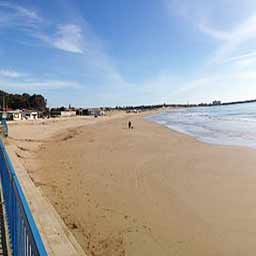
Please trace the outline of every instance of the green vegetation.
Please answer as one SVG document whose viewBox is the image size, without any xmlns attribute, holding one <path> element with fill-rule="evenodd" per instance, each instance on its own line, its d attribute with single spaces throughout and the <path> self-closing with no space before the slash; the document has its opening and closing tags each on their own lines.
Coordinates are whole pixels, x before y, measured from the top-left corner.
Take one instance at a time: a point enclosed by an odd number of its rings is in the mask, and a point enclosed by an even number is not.
<svg viewBox="0 0 256 256">
<path fill-rule="evenodd" d="M 20 109 L 30 109 L 41 110 L 45 110 L 47 104 L 47 100 L 41 95 L 37 95 L 37 94 L 30 95 L 26 93 L 22 94 L 11 94 L 0 90 L 0 107 L 2 110 L 4 106 L 5 108 Z"/>
</svg>

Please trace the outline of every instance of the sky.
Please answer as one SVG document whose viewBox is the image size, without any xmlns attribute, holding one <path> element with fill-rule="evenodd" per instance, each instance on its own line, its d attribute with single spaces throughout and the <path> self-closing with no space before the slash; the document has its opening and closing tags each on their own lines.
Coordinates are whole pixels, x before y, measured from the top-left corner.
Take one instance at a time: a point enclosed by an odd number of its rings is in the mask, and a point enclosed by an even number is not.
<svg viewBox="0 0 256 256">
<path fill-rule="evenodd" d="M 8 0 L 0 0 L 0 89 L 15 93 L 24 92 L 42 94 L 47 98 L 49 106 L 66 106 L 71 105 L 76 107 L 130 105 L 174 103 L 193 103 L 210 102 L 214 100 L 229 101 L 252 99 L 256 98 L 256 0 L 131 0 L 127 1 L 113 0 Z"/>
</svg>

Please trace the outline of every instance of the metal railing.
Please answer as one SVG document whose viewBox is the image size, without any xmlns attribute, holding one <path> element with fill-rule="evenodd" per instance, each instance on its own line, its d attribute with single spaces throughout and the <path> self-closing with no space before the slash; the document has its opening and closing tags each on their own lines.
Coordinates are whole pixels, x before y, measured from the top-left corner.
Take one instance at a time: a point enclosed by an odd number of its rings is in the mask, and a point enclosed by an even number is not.
<svg viewBox="0 0 256 256">
<path fill-rule="evenodd" d="M 26 199 L 9 157 L 7 153 L 4 144 L 0 139 L 0 174 L 4 204 L 5 212 L 5 217 L 7 221 L 8 233 L 11 246 L 12 255 L 17 256 L 48 256 L 44 246 L 37 227 L 34 221 L 33 217 Z"/>
</svg>

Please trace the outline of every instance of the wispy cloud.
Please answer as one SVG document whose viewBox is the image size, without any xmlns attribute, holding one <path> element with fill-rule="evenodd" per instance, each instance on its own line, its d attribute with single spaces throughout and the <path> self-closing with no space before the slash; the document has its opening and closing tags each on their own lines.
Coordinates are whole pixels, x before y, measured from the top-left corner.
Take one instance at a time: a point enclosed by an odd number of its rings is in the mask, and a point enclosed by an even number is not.
<svg viewBox="0 0 256 256">
<path fill-rule="evenodd" d="M 252 40 L 256 40 L 256 1 L 245 0 L 243 4 L 233 1 L 232 10 L 237 9 L 236 12 L 239 15 L 239 10 L 246 6 L 251 8 L 250 15 L 243 15 L 243 20 L 240 15 L 233 17 L 233 20 L 226 21 L 231 18 L 232 16 L 231 10 L 227 15 L 227 12 L 221 13 L 222 9 L 225 9 L 229 1 L 225 0 L 219 1 L 217 0 L 213 2 L 197 0 L 191 1 L 166 0 L 169 11 L 171 15 L 175 15 L 186 21 L 189 26 L 197 31 L 206 35 L 210 38 L 215 40 L 219 40 L 221 42 L 217 42 L 217 47 L 215 52 L 211 58 L 210 62 L 221 62 L 226 61 L 226 58 L 231 58 L 233 53 L 238 50 L 242 46 Z M 225 13 L 225 17 L 221 16 Z M 230 24 L 228 27 L 226 23 Z M 220 22 L 225 20 L 226 22 Z"/>
<path fill-rule="evenodd" d="M 33 20 L 35 22 L 41 22 L 42 20 L 42 18 L 38 15 L 36 11 L 30 9 L 26 9 L 26 8 L 19 6 L 17 6 L 14 8 L 17 12 L 18 16 L 22 16 L 31 19 L 29 20 Z"/>
<path fill-rule="evenodd" d="M 6 79 L 4 77 L 0 78 L 0 83 L 3 85 L 1 86 L 7 89 L 7 90 L 11 89 L 22 90 L 28 90 L 36 92 L 36 91 L 49 90 L 47 91 L 52 90 L 68 88 L 77 89 L 81 87 L 80 83 L 76 81 L 62 80 L 54 80 L 36 79 L 32 79 L 29 81 L 21 81 Z"/>
<path fill-rule="evenodd" d="M 223 64 L 228 65 L 232 65 L 238 67 L 236 68 L 241 68 L 241 69 L 253 66 L 256 64 L 256 51 L 253 51 L 251 52 L 238 55 L 233 55 L 235 56 L 226 59 L 223 63 Z"/>
<path fill-rule="evenodd" d="M 233 53 L 237 51 L 238 51 L 240 47 L 244 46 L 244 45 L 252 40 L 255 41 L 256 39 L 256 15 L 252 15 L 244 21 L 233 28 L 229 33 L 229 39 L 224 42 L 217 50 L 214 55 L 212 59 L 213 62 L 218 63 L 225 62 L 227 58 L 231 58 Z M 248 52 L 248 47 L 247 50 Z"/>
<path fill-rule="evenodd" d="M 5 69 L 0 69 L 0 77 L 3 76 L 1 77 L 12 78 L 18 78 L 26 76 L 27 75 L 23 73 L 19 73 L 13 70 Z"/>
<path fill-rule="evenodd" d="M 81 27 L 79 25 L 71 24 L 66 24 L 64 25 L 58 25 L 54 34 L 52 35 L 47 34 L 43 33 L 39 33 L 35 34 L 36 37 L 40 39 L 46 43 L 50 46 L 55 48 L 61 50 L 74 53 L 78 53 L 82 54 L 85 50 L 83 45 L 84 41 Z"/>
<path fill-rule="evenodd" d="M 63 51 L 68 54 L 72 54 L 72 64 L 77 67 L 81 72 L 89 73 L 89 76 L 76 81 L 69 80 L 67 74 L 69 71 L 64 68 L 59 68 L 60 73 L 64 70 L 62 78 L 58 79 L 59 75 L 55 74 L 56 79 L 43 79 L 42 77 L 31 74 L 25 78 L 19 77 L 18 72 L 8 70 L 0 74 L 0 83 L 8 87 L 19 90 L 28 90 L 32 91 L 45 90 L 49 91 L 53 89 L 59 90 L 70 88 L 77 89 L 88 88 L 88 91 L 92 91 L 92 86 L 98 91 L 101 99 L 106 99 L 106 95 L 110 95 L 115 98 L 113 92 L 122 94 L 126 91 L 136 87 L 125 79 L 119 71 L 111 57 L 106 53 L 101 39 L 96 35 L 87 22 L 82 16 L 76 17 L 76 23 L 68 19 L 62 23 L 57 23 L 51 19 L 47 19 L 47 23 L 43 22 L 44 20 L 38 12 L 32 11 L 28 8 L 21 9 L 17 6 L 7 4 L 4 8 L 10 8 L 10 14 L 5 18 L 12 18 L 10 24 L 5 20 L 5 26 L 1 27 L 7 29 L 11 28 L 20 32 L 20 27 L 16 25 L 14 17 L 19 17 L 19 21 L 23 20 L 25 24 L 29 24 L 33 22 L 36 26 L 29 27 L 25 32 L 28 37 L 23 39 L 28 41 L 31 46 L 37 40 L 41 43 L 38 47 L 46 47 Z M 66 54 L 62 56 L 59 53 L 57 58 L 64 59 L 69 63 L 69 58 L 66 58 Z M 0 5 L 0 12 L 3 7 L 3 5 Z M 70 76 L 74 77 L 73 71 Z M 76 89 L 71 92 L 75 93 Z M 63 77 L 67 78 L 66 81 Z"/>
<path fill-rule="evenodd" d="M 21 29 L 29 29 L 38 27 L 39 24 L 43 21 L 42 17 L 40 17 L 36 11 L 28 8 L 25 8 L 21 6 L 10 2 L 4 1 L 5 2 L 0 2 L 0 30 L 2 26 L 2 28 L 6 28 L 15 27 Z"/>
<path fill-rule="evenodd" d="M 230 40 L 231 36 L 229 32 L 223 31 L 213 28 L 209 26 L 204 23 L 198 23 L 197 26 L 199 30 L 200 31 L 209 36 L 217 40 Z"/>
<path fill-rule="evenodd" d="M 18 90 L 22 89 L 27 90 L 32 90 L 36 91 L 43 90 L 49 89 L 47 90 L 56 89 L 61 89 L 68 88 L 77 89 L 81 87 L 81 84 L 77 81 L 68 80 L 50 79 L 44 76 L 28 74 L 29 73 L 24 73 L 16 71 L 12 69 L 0 69 L 0 82 L 1 86 L 6 88 L 8 89 L 13 88 Z"/>
<path fill-rule="evenodd" d="M 82 28 L 76 24 L 63 24 L 57 25 L 49 21 L 46 23 L 44 19 L 39 15 L 37 11 L 32 9 L 23 7 L 9 2 L 0 2 L 0 29 L 11 29 L 19 31 L 20 30 L 25 31 L 30 38 L 35 38 L 39 40 L 43 43 L 54 48 L 68 52 L 75 53 L 84 53 L 83 45 L 84 41 Z M 54 32 L 45 32 L 49 30 Z"/>
<path fill-rule="evenodd" d="M 82 32 L 81 28 L 77 25 L 71 24 L 67 24 L 69 25 L 62 25 L 58 26 L 55 39 L 53 42 L 53 44 L 56 48 L 76 53 L 83 53 L 83 48 L 82 44 L 83 40 Z"/>
<path fill-rule="evenodd" d="M 60 80 L 46 80 L 42 79 L 40 80 L 36 80 L 28 82 L 20 83 L 15 85 L 16 89 L 18 85 L 18 87 L 24 89 L 28 88 L 29 89 L 43 90 L 50 89 L 60 89 L 69 88 L 76 89 L 81 87 L 80 83 L 76 81 Z"/>
<path fill-rule="evenodd" d="M 234 62 L 243 60 L 247 60 L 253 58 L 255 58 L 256 56 L 256 51 L 252 51 L 254 52 L 251 52 L 243 54 L 236 56 L 226 59 L 227 64 L 229 62 Z"/>
<path fill-rule="evenodd" d="M 232 1 L 232 8 L 227 11 L 226 7 L 230 4 L 228 0 L 217 0 L 212 2 L 199 0 L 191 1 L 166 0 L 169 8 L 170 15 L 174 15 L 180 19 L 186 24 L 186 28 L 194 31 L 195 37 L 199 38 L 203 35 L 210 42 L 211 46 L 215 45 L 215 50 L 209 53 L 208 58 L 193 76 L 185 78 L 185 81 L 180 81 L 177 87 L 176 94 L 178 98 L 185 94 L 189 99 L 190 95 L 198 95 L 207 98 L 205 95 L 207 90 L 211 92 L 212 97 L 222 96 L 229 94 L 234 96 L 236 92 L 238 98 L 239 96 L 238 91 L 241 92 L 240 96 L 245 95 L 252 97 L 248 92 L 256 92 L 256 77 L 255 75 L 256 59 L 255 45 L 256 41 L 256 1 L 246 0 L 242 3 L 238 1 Z"/>
</svg>

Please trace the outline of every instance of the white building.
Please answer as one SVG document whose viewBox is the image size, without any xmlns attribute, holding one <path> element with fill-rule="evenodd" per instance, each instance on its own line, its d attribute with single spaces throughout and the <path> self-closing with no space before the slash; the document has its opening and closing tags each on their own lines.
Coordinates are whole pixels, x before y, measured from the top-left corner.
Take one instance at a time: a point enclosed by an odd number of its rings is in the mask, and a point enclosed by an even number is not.
<svg viewBox="0 0 256 256">
<path fill-rule="evenodd" d="M 24 119 L 29 120 L 37 120 L 38 118 L 38 112 L 32 111 L 23 111 L 22 115 Z"/>
<path fill-rule="evenodd" d="M 19 121 L 22 120 L 22 111 L 18 110 L 14 110 L 16 111 L 12 111 L 11 113 L 13 117 L 14 122 L 15 121 Z"/>
<path fill-rule="evenodd" d="M 69 117 L 76 116 L 76 111 L 71 110 L 67 110 L 65 111 L 61 111 L 60 115 L 61 113 L 61 117 Z"/>
<path fill-rule="evenodd" d="M 3 118 L 4 119 L 17 121 L 22 120 L 22 111 L 20 110 L 8 110 L 6 111 L 0 111 L 0 118 Z"/>
</svg>

